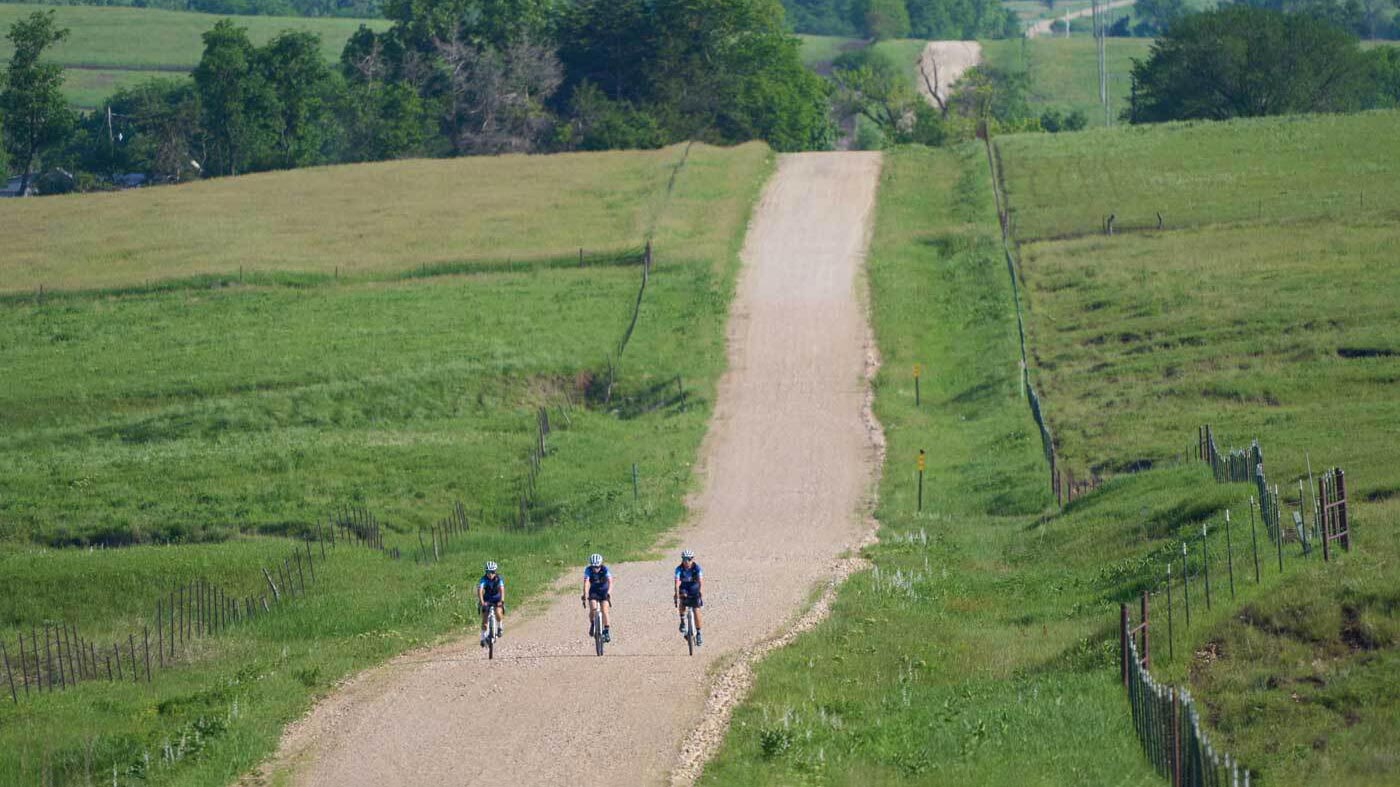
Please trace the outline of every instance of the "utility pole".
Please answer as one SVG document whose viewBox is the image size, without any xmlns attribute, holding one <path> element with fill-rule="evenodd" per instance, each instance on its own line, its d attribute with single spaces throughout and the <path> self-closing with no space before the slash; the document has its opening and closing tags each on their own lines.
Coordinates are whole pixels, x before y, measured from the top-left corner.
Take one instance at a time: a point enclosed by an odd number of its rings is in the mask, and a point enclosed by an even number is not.
<svg viewBox="0 0 1400 787">
<path fill-rule="evenodd" d="M 1104 113 L 1105 126 L 1111 125 L 1111 112 L 1108 88 L 1108 73 L 1106 63 L 1107 6 L 1100 3 L 1100 0 L 1093 0 L 1092 4 L 1093 28 L 1093 34 L 1095 42 L 1099 84 L 1099 97 Z"/>
</svg>

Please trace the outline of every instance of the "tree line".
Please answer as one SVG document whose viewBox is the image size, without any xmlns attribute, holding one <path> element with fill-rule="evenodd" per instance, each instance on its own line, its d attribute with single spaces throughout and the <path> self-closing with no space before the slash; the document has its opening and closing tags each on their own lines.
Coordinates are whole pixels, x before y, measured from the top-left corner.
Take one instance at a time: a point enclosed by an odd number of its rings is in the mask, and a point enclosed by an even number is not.
<svg viewBox="0 0 1400 787">
<path fill-rule="evenodd" d="M 912 37 L 930 40 L 962 40 L 1013 37 L 1021 34 L 1021 26 L 1015 15 L 998 0 L 782 0 L 793 31 L 798 33 L 869 38 L 875 40 Z"/>
<path fill-rule="evenodd" d="M 378 18 L 381 12 L 381 0 L 6 0 L 6 2 L 24 4 L 29 3 L 64 6 L 129 7 L 198 12 L 223 15 L 255 15 L 323 17 Z"/>
<path fill-rule="evenodd" d="M 288 31 L 257 47 L 233 20 L 221 20 L 203 36 L 204 52 L 191 78 L 157 79 L 115 93 L 100 111 L 79 117 L 64 105 L 61 68 L 43 61 L 43 52 L 67 36 L 51 12 L 37 12 L 15 23 L 8 34 L 16 49 L 0 88 L 0 124 L 14 171 L 26 178 L 37 169 L 46 173 L 43 192 L 98 187 L 116 173 L 144 173 L 161 182 L 321 164 L 405 157 L 657 147 L 689 139 L 725 144 L 761 138 L 777 150 L 829 149 L 835 137 L 826 82 L 800 65 L 797 40 L 785 32 L 779 0 L 385 0 L 384 13 L 393 26 L 381 33 L 362 26 L 348 41 L 337 64 L 323 62 L 315 34 Z"/>
<path fill-rule="evenodd" d="M 1176 18 L 1154 42 L 1146 60 L 1134 61 L 1130 104 L 1123 118 L 1136 124 L 1177 120 L 1216 120 L 1273 115 L 1346 112 L 1400 107 L 1400 47 L 1384 46 L 1363 50 L 1354 34 L 1334 21 L 1311 13 L 1289 13 L 1244 3 Z"/>
</svg>

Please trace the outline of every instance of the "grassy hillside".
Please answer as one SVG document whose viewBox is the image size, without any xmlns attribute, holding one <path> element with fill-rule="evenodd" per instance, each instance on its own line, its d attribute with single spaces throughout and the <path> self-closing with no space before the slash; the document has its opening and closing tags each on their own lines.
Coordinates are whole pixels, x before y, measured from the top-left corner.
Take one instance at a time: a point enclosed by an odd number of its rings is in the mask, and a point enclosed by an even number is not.
<svg viewBox="0 0 1400 787">
<path fill-rule="evenodd" d="M 4 377 L 0 522 L 0 642 L 62 618 L 99 644 L 141 635 L 156 598 L 194 577 L 207 578 L 239 596 L 267 592 L 259 570 L 288 556 L 295 538 L 340 505 L 362 505 L 387 524 L 385 546 L 402 550 L 404 561 L 354 546 L 332 550 L 308 594 L 265 618 L 179 647 L 176 668 L 157 671 L 152 685 L 90 683 L 0 706 L 0 783 L 84 783 L 92 771 L 125 783 L 225 785 L 271 751 L 283 726 L 347 673 L 471 625 L 468 582 L 486 557 L 501 562 L 517 604 L 592 550 L 620 559 L 644 553 L 657 533 L 678 520 L 723 360 L 723 329 L 743 228 L 771 162 L 761 144 L 725 150 L 696 145 L 685 151 L 447 162 L 457 183 L 493 183 L 494 209 L 468 197 L 419 222 L 406 215 L 429 178 L 421 162 L 330 169 L 163 189 L 183 199 L 144 206 L 176 227 L 278 201 L 305 176 L 299 216 L 248 223 L 217 242 L 243 248 L 266 266 L 244 280 L 189 282 L 203 268 L 179 233 L 155 231 L 123 259 L 179 281 L 166 289 L 110 289 L 140 273 L 106 274 L 98 257 L 65 268 L 73 294 L 4 300 L 0 364 L 20 372 Z M 618 255 L 589 257 L 589 268 L 489 265 L 510 255 L 538 260 L 579 246 L 634 251 L 651 234 L 657 259 L 609 406 L 602 406 L 588 380 L 605 369 L 635 302 L 641 269 Z M 337 252 L 354 271 L 354 250 L 338 237 L 349 226 L 327 221 L 364 182 L 373 182 L 384 216 L 365 214 L 361 276 L 286 274 L 272 250 L 323 249 L 286 263 L 294 271 L 330 266 Z M 527 530 L 511 526 L 539 406 L 549 407 L 553 425 Z M 55 199 L 57 213 L 26 215 L 27 226 L 43 228 L 76 211 L 110 228 L 140 218 L 123 203 L 98 196 Z M 445 516 L 460 499 L 471 523 L 438 564 L 415 564 L 422 529 Z M 411 276 L 444 245 L 425 240 L 440 232 L 465 248 L 490 249 L 470 265 Z M 85 543 L 140 545 L 94 550 L 63 547 Z M 641 478 L 634 503 L 630 469 L 635 462 Z"/>
<path fill-rule="evenodd" d="M 1393 163 L 1400 154 L 1400 113 L 1373 112 L 1356 115 L 1282 118 L 1223 124 L 1207 123 L 1133 127 L 1089 137 L 1008 138 L 1000 146 L 1005 159 L 1025 162 L 1006 169 L 1006 180 L 1017 238 L 1027 241 L 1097 232 L 1108 213 L 1116 214 L 1119 226 L 1156 226 L 1159 211 L 1167 228 L 1267 219 L 1291 221 L 1387 213 L 1400 204 L 1400 186 Z"/>
<path fill-rule="evenodd" d="M 1165 631 L 1161 596 L 1154 602 L 1153 673 L 1175 685 L 1190 684 L 1217 749 L 1237 755 L 1261 784 L 1386 783 L 1394 777 L 1400 594 L 1394 383 L 1400 377 L 1395 286 L 1384 259 L 1396 236 L 1394 201 L 1349 216 L 1315 210 L 1343 180 L 1338 172 L 1388 172 L 1393 152 L 1377 141 L 1395 114 L 1011 137 L 998 142 L 1021 247 L 1032 369 L 1066 465 L 1110 473 L 1110 483 L 1058 511 L 1047 498 L 1038 438 L 1019 394 L 1015 324 L 983 151 L 892 151 L 887 162 L 869 262 L 874 325 L 884 365 L 876 385 L 876 408 L 890 445 L 879 496 L 880 543 L 867 552 L 876 566 L 842 587 L 831 620 L 761 665 L 753 697 L 736 712 L 724 749 L 705 775 L 708 784 L 1159 783 L 1140 751 L 1117 675 L 1116 606 L 1161 585 L 1168 561 L 1177 561 L 1175 631 Z M 1292 507 L 1307 454 L 1316 469 L 1340 463 L 1349 471 L 1355 551 L 1328 565 L 1288 543 L 1280 573 L 1268 553 L 1256 583 L 1248 558 L 1247 484 L 1218 484 L 1184 454 L 1202 421 L 1235 445 L 1260 437 L 1268 470 Z M 1085 212 L 1083 184 L 1104 173 L 1122 173 L 1111 193 L 1126 203 L 1143 198 L 1129 184 L 1146 184 L 1178 220 L 1177 229 L 1056 238 Z M 1190 627 L 1182 621 L 1179 548 L 1209 524 L 1216 603 L 1203 611 L 1200 560 L 1192 559 L 1194 611 Z M 1315 172 L 1254 219 L 1210 220 L 1211 205 L 1268 188 L 1295 170 Z M 923 513 L 917 512 L 913 460 L 920 448 L 929 451 Z M 1224 510 L 1234 511 L 1235 587 L 1228 580 Z M 923 409 L 914 408 L 909 367 L 923 363 Z"/>
<path fill-rule="evenodd" d="M 118 90 L 132 87 L 151 79 L 180 77 L 180 72 L 119 69 L 67 68 L 63 73 L 64 82 L 62 90 L 69 104 L 81 110 L 100 109 L 104 102 Z"/>
<path fill-rule="evenodd" d="M 1238 614 L 1191 635 L 1201 656 L 1166 673 L 1189 681 L 1210 709 L 1219 745 L 1259 768 L 1272 783 L 1376 782 L 1392 773 L 1400 698 L 1392 680 L 1400 660 L 1400 470 L 1400 412 L 1393 392 L 1400 375 L 1400 288 L 1389 266 L 1400 230 L 1400 191 L 1394 186 L 1400 113 L 1154 127 L 1069 136 L 1004 139 L 999 145 L 1021 250 L 1032 364 L 1065 460 L 1110 470 L 1161 464 L 1186 451 L 1196 424 L 1208 422 L 1236 446 L 1260 437 L 1270 477 L 1296 507 L 1299 478 L 1335 464 L 1347 469 L 1357 550 L 1332 566 L 1313 564 L 1291 575 L 1275 594 L 1240 605 Z M 1096 230 L 1103 213 L 1114 212 L 1126 230 L 1108 239 Z M 1243 510 L 1248 489 L 1240 486 L 1232 508 Z M 1156 231 L 1155 211 L 1164 215 L 1165 230 Z"/>
<path fill-rule="evenodd" d="M 1104 126 L 1103 110 L 1098 100 L 1098 75 L 1095 45 L 1091 37 L 1065 39 L 1042 37 L 1041 38 L 982 41 L 984 61 L 996 67 L 1011 72 L 1029 71 L 1031 80 L 1031 103 L 1033 107 L 1083 111 L 1092 126 Z M 1133 58 L 1145 59 L 1151 44 L 1151 39 L 1109 38 L 1106 47 L 1106 59 L 1110 77 L 1111 106 L 1116 126 L 1119 112 L 1127 108 L 1131 86 L 1130 72 Z"/>
<path fill-rule="evenodd" d="M 0 225 L 0 243 L 10 250 L 0 264 L 0 291 L 64 290 L 128 286 L 200 275 L 237 276 L 238 271 L 327 277 L 353 275 L 398 276 L 423 265 L 481 265 L 577 256 L 579 248 L 591 253 L 635 250 L 656 217 L 656 195 L 665 189 L 676 148 L 649 152 L 406 161 L 277 172 L 150 190 L 26 201 L 5 208 L 15 219 Z"/>
<path fill-rule="evenodd" d="M 54 48 L 48 59 L 64 66 L 64 93 L 73 107 L 93 109 L 119 88 L 130 86 L 152 77 L 188 72 L 198 64 L 203 48 L 201 36 L 223 16 L 208 14 L 125 7 L 56 6 L 0 3 L 0 32 L 6 32 L 14 21 L 40 10 L 56 9 L 58 22 L 72 31 L 68 39 Z M 308 31 L 321 35 L 323 51 L 328 61 L 338 60 L 346 40 L 362 24 L 381 30 L 389 25 L 384 21 L 329 18 L 241 16 L 233 18 L 237 25 L 247 28 L 251 39 L 260 45 L 284 30 Z M 10 57 L 11 43 L 0 36 L 0 62 Z"/>
<path fill-rule="evenodd" d="M 8 30 L 13 22 L 36 11 L 55 10 L 58 24 L 71 30 L 68 39 L 53 48 L 49 56 L 51 61 L 62 65 L 101 68 L 190 70 L 198 63 L 203 49 L 201 36 L 223 17 L 209 14 L 120 7 L 52 6 L 0 3 L 0 29 Z M 261 44 L 284 30 L 306 31 L 321 35 L 323 51 L 329 61 L 338 59 L 345 41 L 362 24 L 381 29 L 389 26 L 386 21 L 324 18 L 243 16 L 233 18 L 236 24 L 247 29 L 254 43 Z M 9 41 L 0 39 L 0 59 L 8 59 L 12 49 Z"/>
</svg>

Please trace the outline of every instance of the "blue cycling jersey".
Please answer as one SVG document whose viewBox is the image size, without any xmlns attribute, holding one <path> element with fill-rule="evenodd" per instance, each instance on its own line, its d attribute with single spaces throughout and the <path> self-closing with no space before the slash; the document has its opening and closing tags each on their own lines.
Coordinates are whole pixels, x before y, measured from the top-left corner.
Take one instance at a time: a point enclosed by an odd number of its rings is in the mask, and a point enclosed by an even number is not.
<svg viewBox="0 0 1400 787">
<path fill-rule="evenodd" d="M 686 568 L 683 563 L 677 566 L 675 570 L 675 579 L 680 582 L 681 591 L 687 595 L 696 595 L 699 591 L 699 584 L 702 577 L 702 569 L 698 562 L 692 561 L 690 568 Z"/>
<path fill-rule="evenodd" d="M 482 591 L 484 600 L 489 601 L 497 601 L 501 598 L 504 586 L 504 581 L 502 576 L 497 574 L 493 581 L 488 575 L 483 575 L 479 581 L 478 586 Z"/>
<path fill-rule="evenodd" d="M 602 598 L 608 596 L 612 579 L 610 569 L 606 565 L 595 568 L 591 566 L 584 568 L 584 578 L 590 582 L 589 595 L 596 598 Z"/>
</svg>

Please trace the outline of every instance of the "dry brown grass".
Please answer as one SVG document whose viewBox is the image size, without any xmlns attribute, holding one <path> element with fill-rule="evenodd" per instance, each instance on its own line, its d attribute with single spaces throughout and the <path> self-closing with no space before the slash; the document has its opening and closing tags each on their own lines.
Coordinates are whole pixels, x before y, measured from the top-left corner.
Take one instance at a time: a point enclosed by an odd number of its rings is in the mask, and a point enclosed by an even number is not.
<svg viewBox="0 0 1400 787">
<path fill-rule="evenodd" d="M 267 173 L 131 192 L 80 195 L 8 202 L 0 208 L 0 292 L 106 288 L 171 278 L 250 271 L 344 274 L 407 271 L 421 264 L 549 258 L 586 251 L 609 251 L 640 244 L 659 212 L 666 185 L 684 147 L 650 151 L 402 161 Z M 766 166 L 768 148 L 755 143 L 727 152 L 695 145 L 687 167 L 744 170 Z M 664 225 L 706 227 L 701 215 L 673 215 L 713 209 L 709 200 L 679 201 L 668 209 Z"/>
</svg>

